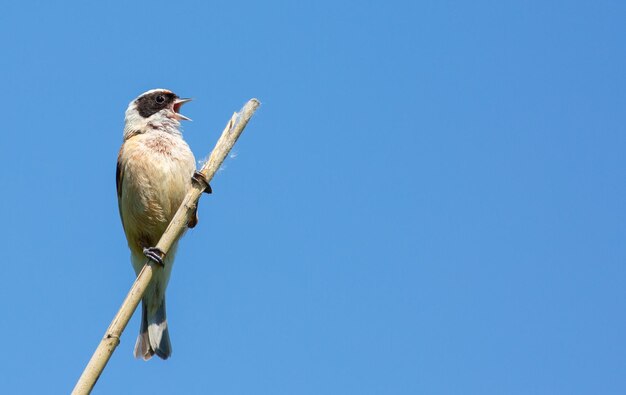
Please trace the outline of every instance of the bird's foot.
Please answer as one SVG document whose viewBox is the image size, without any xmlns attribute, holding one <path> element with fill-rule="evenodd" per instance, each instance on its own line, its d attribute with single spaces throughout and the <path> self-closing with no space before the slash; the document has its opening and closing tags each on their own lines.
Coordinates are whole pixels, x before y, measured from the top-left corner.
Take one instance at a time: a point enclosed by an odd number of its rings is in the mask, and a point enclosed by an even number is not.
<svg viewBox="0 0 626 395">
<path fill-rule="evenodd" d="M 192 182 L 197 183 L 200 187 L 204 188 L 203 192 L 208 194 L 212 194 L 212 189 L 205 176 L 201 172 L 197 171 L 195 171 L 192 177 Z"/>
<path fill-rule="evenodd" d="M 165 253 L 160 249 L 156 247 L 147 247 L 149 248 L 144 248 L 143 251 L 144 255 L 149 259 L 153 261 L 161 266 L 164 266 L 163 258 L 165 257 Z"/>
</svg>

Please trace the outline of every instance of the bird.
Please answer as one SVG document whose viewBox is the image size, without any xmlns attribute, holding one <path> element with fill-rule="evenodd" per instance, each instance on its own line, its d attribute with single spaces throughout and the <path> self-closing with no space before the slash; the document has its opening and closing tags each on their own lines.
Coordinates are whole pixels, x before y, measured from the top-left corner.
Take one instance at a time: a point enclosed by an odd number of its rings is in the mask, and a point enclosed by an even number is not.
<svg viewBox="0 0 626 395">
<path fill-rule="evenodd" d="M 142 298 L 142 311 L 140 329 L 134 349 L 134 357 L 149 360 L 154 354 L 165 360 L 171 356 L 172 350 L 166 315 L 165 295 L 177 247 L 176 242 L 166 254 L 155 247 L 194 181 L 202 182 L 202 174 L 196 171 L 196 161 L 190 148 L 183 138 L 180 121 L 191 120 L 180 113 L 180 107 L 192 99 L 182 98 L 168 89 L 153 89 L 143 93 L 129 103 L 126 111 L 122 145 L 117 158 L 116 183 L 119 211 L 123 228 L 130 251 L 132 265 L 137 276 L 149 258 L 162 267 L 156 271 Z M 192 229 L 198 222 L 197 211 L 192 214 L 187 227 Z M 210 192 L 210 185 L 205 192 Z"/>
</svg>

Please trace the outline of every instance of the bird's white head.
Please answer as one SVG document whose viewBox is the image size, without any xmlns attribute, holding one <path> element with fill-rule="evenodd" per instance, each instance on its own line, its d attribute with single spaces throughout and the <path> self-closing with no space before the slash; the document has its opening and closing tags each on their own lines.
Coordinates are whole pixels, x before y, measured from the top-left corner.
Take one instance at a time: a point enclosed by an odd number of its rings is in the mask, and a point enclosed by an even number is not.
<svg viewBox="0 0 626 395">
<path fill-rule="evenodd" d="M 159 130 L 180 135 L 180 120 L 191 120 L 178 112 L 183 104 L 191 100 L 180 98 L 171 91 L 164 89 L 153 89 L 142 94 L 130 102 L 125 114 L 124 141 L 136 134 L 144 133 L 153 130 Z"/>
</svg>

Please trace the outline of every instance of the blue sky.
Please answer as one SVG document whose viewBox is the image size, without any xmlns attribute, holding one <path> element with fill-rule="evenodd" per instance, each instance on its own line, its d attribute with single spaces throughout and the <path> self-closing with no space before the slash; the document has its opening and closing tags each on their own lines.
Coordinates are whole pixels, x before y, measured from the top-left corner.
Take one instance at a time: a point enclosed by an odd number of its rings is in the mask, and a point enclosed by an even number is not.
<svg viewBox="0 0 626 395">
<path fill-rule="evenodd" d="M 253 96 L 263 103 L 213 184 L 214 194 L 200 201 L 200 223 L 181 242 L 168 293 L 168 314 L 174 350 L 171 360 L 143 362 L 131 358 L 139 323 L 135 315 L 93 394 L 127 393 L 182 394 L 617 394 L 626 393 L 626 264 L 626 137 L 625 8 L 624 2 L 486 2 L 167 2 L 124 3 L 8 2 L 0 15 L 2 142 L 3 270 L 0 302 L 3 357 L 0 361 L 0 393 L 69 393 L 134 279 L 117 209 L 114 170 L 127 102 L 148 89 L 162 87 L 196 99 L 184 109 L 194 121 L 185 125 L 184 136 L 199 159 L 208 154 L 230 115 Z"/>
</svg>

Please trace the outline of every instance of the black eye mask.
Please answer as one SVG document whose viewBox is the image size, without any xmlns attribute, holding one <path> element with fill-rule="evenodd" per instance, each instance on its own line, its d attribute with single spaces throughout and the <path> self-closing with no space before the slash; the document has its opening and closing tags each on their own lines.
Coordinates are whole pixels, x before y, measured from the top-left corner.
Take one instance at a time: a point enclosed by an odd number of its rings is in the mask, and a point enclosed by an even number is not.
<svg viewBox="0 0 626 395">
<path fill-rule="evenodd" d="M 139 113 L 142 117 L 147 118 L 156 113 L 166 108 L 171 107 L 173 103 L 177 98 L 175 94 L 168 92 L 154 92 L 147 95 L 141 97 L 136 100 L 137 104 L 137 108 Z"/>
</svg>

